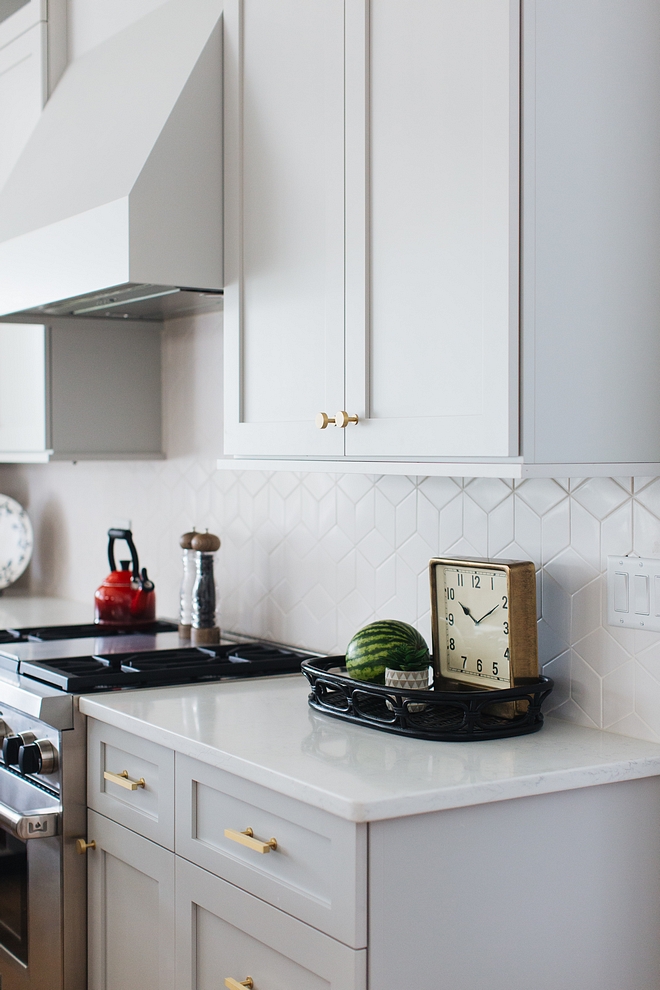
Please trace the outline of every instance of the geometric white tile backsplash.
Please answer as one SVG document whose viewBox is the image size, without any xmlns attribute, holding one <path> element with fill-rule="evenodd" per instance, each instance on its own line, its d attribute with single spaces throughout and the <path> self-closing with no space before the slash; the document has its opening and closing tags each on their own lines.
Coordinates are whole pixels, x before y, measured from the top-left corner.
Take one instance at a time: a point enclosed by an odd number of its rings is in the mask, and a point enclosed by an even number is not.
<svg viewBox="0 0 660 990">
<path fill-rule="evenodd" d="M 542 665 L 557 683 L 549 705 L 564 718 L 660 742 L 660 634 L 606 626 L 605 568 L 607 554 L 660 555 L 660 478 L 533 479 L 515 483 L 501 480 L 242 472 L 217 472 L 214 461 L 221 449 L 221 328 L 218 316 L 169 324 L 164 335 L 164 413 L 167 461 L 140 463 L 86 463 L 0 468 L 0 490 L 25 503 L 35 526 L 37 546 L 28 581 L 35 590 L 91 602 L 94 589 L 106 572 L 105 532 L 115 517 L 131 517 L 141 559 L 155 580 L 160 614 L 175 615 L 180 571 L 178 536 L 193 524 L 217 532 L 223 539 L 216 566 L 223 627 L 327 651 L 342 651 L 351 635 L 362 625 L 379 617 L 397 617 L 413 622 L 429 637 L 428 558 L 446 552 L 533 559 L 538 569 L 539 639 Z"/>
</svg>

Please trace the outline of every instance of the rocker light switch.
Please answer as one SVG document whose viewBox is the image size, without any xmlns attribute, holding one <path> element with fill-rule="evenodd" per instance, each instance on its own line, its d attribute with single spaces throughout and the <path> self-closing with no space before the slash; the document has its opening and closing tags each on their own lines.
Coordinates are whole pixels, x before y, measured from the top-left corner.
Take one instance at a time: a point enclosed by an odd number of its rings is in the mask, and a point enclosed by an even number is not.
<svg viewBox="0 0 660 990">
<path fill-rule="evenodd" d="M 621 557 L 609 556 L 607 560 L 607 573 L 608 623 L 614 626 L 634 628 L 660 632 L 660 558 Z"/>
<path fill-rule="evenodd" d="M 634 610 L 637 615 L 649 615 L 650 609 L 649 575 L 645 574 L 635 574 L 633 579 L 634 585 Z"/>
<path fill-rule="evenodd" d="M 616 571 L 614 575 L 614 610 L 618 612 L 629 612 L 629 590 L 628 592 L 629 577 L 626 572 Z"/>
</svg>

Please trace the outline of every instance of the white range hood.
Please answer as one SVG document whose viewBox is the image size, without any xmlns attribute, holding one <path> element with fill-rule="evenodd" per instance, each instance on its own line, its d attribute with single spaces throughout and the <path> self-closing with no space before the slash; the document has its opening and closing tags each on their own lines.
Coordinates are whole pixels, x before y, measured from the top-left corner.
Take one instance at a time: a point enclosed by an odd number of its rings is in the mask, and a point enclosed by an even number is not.
<svg viewBox="0 0 660 990">
<path fill-rule="evenodd" d="M 0 318 L 40 320 L 50 315 L 161 318 L 168 313 L 217 306 L 223 283 L 222 246 L 222 69 L 221 0 L 171 0 L 74 62 L 65 70 L 12 174 L 0 192 Z"/>
</svg>

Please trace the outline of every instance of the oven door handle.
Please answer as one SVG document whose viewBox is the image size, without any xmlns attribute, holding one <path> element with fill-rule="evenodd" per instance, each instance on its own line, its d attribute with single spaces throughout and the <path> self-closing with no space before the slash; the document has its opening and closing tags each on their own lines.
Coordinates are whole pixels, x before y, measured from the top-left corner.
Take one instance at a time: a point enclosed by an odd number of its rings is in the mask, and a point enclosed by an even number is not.
<svg viewBox="0 0 660 990">
<path fill-rule="evenodd" d="M 51 837 L 59 833 L 61 806 L 43 810 L 35 810 L 28 813 L 19 812 L 7 805 L 0 802 L 0 827 L 19 839 L 24 841 L 37 838 Z"/>
</svg>

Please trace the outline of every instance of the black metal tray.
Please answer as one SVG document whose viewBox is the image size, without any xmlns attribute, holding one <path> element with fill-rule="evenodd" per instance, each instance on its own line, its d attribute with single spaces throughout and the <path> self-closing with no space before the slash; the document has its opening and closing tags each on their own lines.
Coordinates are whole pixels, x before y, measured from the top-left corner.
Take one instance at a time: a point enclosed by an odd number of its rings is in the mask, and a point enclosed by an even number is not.
<svg viewBox="0 0 660 990">
<path fill-rule="evenodd" d="M 355 724 L 416 738 L 443 741 L 476 741 L 517 736 L 538 731 L 543 725 L 542 703 L 555 685 L 550 677 L 540 676 L 537 680 L 504 690 L 486 691 L 474 689 L 413 691 L 387 687 L 353 679 L 346 675 L 344 656 L 302 661 L 301 668 L 311 686 L 309 704 L 314 710 Z M 423 710 L 416 708 L 423 703 Z"/>
</svg>

